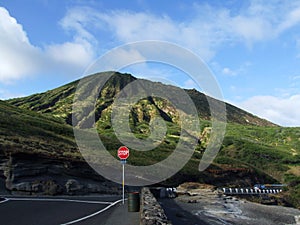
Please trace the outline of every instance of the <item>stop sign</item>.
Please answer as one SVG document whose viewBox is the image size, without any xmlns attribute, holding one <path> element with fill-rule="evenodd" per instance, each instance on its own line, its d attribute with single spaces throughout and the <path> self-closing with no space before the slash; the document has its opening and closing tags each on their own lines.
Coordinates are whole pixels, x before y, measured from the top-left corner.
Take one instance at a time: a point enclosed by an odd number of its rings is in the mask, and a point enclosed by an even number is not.
<svg viewBox="0 0 300 225">
<path fill-rule="evenodd" d="M 129 156 L 129 149 L 125 146 L 121 146 L 118 150 L 118 157 L 122 160 L 126 160 Z"/>
</svg>

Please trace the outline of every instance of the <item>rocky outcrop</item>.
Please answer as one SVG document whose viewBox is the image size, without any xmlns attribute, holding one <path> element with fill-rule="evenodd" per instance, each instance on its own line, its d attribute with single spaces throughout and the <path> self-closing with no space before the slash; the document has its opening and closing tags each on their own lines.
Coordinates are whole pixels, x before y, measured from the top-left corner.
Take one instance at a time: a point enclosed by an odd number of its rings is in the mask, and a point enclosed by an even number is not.
<svg viewBox="0 0 300 225">
<path fill-rule="evenodd" d="M 172 224 L 167 218 L 164 211 L 153 195 L 149 189 L 150 188 L 144 188 L 142 189 L 141 216 L 141 220 L 140 225 L 154 225 L 152 224 L 159 225 L 172 225 Z"/>
<path fill-rule="evenodd" d="M 1 155 L 0 170 L 1 177 L 4 182 L 6 190 L 14 194 L 39 195 L 54 195 L 65 194 L 69 195 L 98 193 L 101 194 L 116 194 L 120 193 L 120 186 L 115 183 L 108 181 L 96 173 L 84 162 L 69 162 L 41 157 L 34 156 L 26 154 L 16 154 L 8 156 Z"/>
</svg>

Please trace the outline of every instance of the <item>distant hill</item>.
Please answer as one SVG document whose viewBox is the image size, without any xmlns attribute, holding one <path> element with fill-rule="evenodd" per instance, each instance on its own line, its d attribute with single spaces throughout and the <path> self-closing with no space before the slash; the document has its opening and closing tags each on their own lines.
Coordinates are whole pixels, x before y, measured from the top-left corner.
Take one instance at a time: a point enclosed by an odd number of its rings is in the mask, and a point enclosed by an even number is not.
<svg viewBox="0 0 300 225">
<path fill-rule="evenodd" d="M 78 81 L 74 81 L 61 87 L 42 93 L 0 102 L 0 190 L 2 183 L 11 193 L 44 194 L 65 194 L 100 193 L 116 193 L 120 190 L 120 186 L 103 178 L 95 173 L 84 161 L 78 149 L 73 136 L 72 123 L 72 104 Z M 286 128 L 278 126 L 268 121 L 261 119 L 234 106 L 226 104 L 228 124 L 224 140 L 219 153 L 211 166 L 203 172 L 198 172 L 198 165 L 210 137 L 210 114 L 207 99 L 203 94 L 195 90 L 185 90 L 194 102 L 201 120 L 201 128 L 199 137 L 199 143 L 195 150 L 194 155 L 184 168 L 172 177 L 160 184 L 163 185 L 177 185 L 185 181 L 193 181 L 211 184 L 218 186 L 250 186 L 256 183 L 285 183 L 289 184 L 288 190 L 282 196 L 285 202 L 299 207 L 300 193 L 300 128 Z M 149 123 L 154 116 L 159 115 L 166 121 L 167 132 L 164 140 L 156 149 L 144 152 L 134 151 L 127 163 L 134 165 L 148 165 L 156 163 L 169 156 L 176 147 L 180 136 L 180 128 L 174 107 L 169 103 L 158 98 L 145 98 L 138 102 L 132 109 L 130 113 L 131 128 L 137 138 L 147 138 L 150 132 Z M 100 137 L 109 152 L 116 157 L 116 149 L 122 144 L 116 137 L 110 121 L 110 113 L 117 93 L 136 78 L 128 74 L 115 73 L 100 92 L 95 109 L 96 126 Z M 161 83 L 148 82 L 161 88 L 170 87 Z M 85 127 L 84 120 L 76 126 Z M 179 87 L 171 87 L 174 92 L 178 91 Z"/>
</svg>

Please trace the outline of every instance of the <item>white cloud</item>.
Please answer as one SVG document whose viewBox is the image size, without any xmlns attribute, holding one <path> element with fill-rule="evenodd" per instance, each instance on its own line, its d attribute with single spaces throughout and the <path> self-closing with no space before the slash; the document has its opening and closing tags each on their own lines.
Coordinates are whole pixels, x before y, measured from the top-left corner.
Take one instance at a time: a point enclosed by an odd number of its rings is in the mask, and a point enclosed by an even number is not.
<svg viewBox="0 0 300 225">
<path fill-rule="evenodd" d="M 110 30 L 118 40 L 124 43 L 143 40 L 162 40 L 176 43 L 197 51 L 204 59 L 210 59 L 214 54 L 211 48 L 213 43 L 211 40 L 215 38 L 208 36 L 210 27 L 206 27 L 199 24 L 183 23 L 179 23 L 166 16 L 159 16 L 148 13 L 121 11 L 113 11 L 108 14 L 98 14 L 98 18 L 101 20 L 100 24 L 106 23 L 105 24 L 104 28 Z"/>
<path fill-rule="evenodd" d="M 214 62 L 211 64 L 214 68 L 217 71 L 227 76 L 235 76 L 244 74 L 247 70 L 252 64 L 251 62 L 247 61 L 242 63 L 241 63 L 238 68 L 234 68 L 234 69 L 227 67 L 222 68 L 218 63 Z"/>
<path fill-rule="evenodd" d="M 265 20 L 264 18 L 258 17 L 254 17 L 240 16 L 241 15 L 231 18 L 227 18 L 229 19 L 228 23 L 230 24 L 233 34 L 235 34 L 239 36 L 242 40 L 245 40 L 248 45 L 254 43 L 252 42 L 260 41 L 273 36 L 272 33 L 272 27 L 269 21 Z"/>
<path fill-rule="evenodd" d="M 97 45 L 97 40 L 89 29 L 93 30 L 92 29 L 96 26 L 100 26 L 96 11 L 88 7 L 75 7 L 68 10 L 65 16 L 61 19 L 60 24 L 63 28 L 63 29 L 72 33 L 74 33 L 74 39 L 78 40 L 79 39 L 88 41 L 94 44 L 95 45 Z"/>
<path fill-rule="evenodd" d="M 138 72 L 144 71 L 142 72 L 146 72 L 145 68 L 147 68 L 145 64 L 146 59 L 142 56 L 138 50 L 134 49 L 123 49 L 117 48 L 119 49 L 114 49 L 106 53 L 105 55 L 94 62 L 87 72 L 90 74 L 95 73 L 101 71 L 118 71 L 128 67 L 129 66 L 137 64 L 140 69 L 142 65 L 143 69 Z"/>
<path fill-rule="evenodd" d="M 280 125 L 285 126 L 300 126 L 300 95 L 294 95 L 284 98 L 277 97 L 271 96 L 255 96 L 250 98 L 245 101 L 235 104 L 238 106 L 254 114 Z"/>
<path fill-rule="evenodd" d="M 296 25 L 299 25 L 300 21 L 300 8 L 299 6 L 289 12 L 287 14 L 283 21 L 280 23 L 277 29 L 278 32 L 281 32 L 292 27 Z"/>
<path fill-rule="evenodd" d="M 235 76 L 236 74 L 236 72 L 227 67 L 225 67 L 224 69 L 223 67 L 222 73 L 226 75 Z"/>
<path fill-rule="evenodd" d="M 89 64 L 93 59 L 94 55 L 92 51 L 92 47 L 90 43 L 86 41 L 82 40 L 81 41 L 67 42 L 60 44 L 55 44 L 47 46 L 46 45 L 45 52 L 46 56 L 52 61 L 52 64 L 56 64 L 57 67 L 61 67 L 63 70 L 64 68 L 63 67 L 68 68 L 72 70 L 71 68 L 75 66 L 77 68 L 83 68 Z"/>
<path fill-rule="evenodd" d="M 31 44 L 29 39 L 21 24 L 19 24 L 15 18 L 13 18 L 5 8 L 0 7 L 0 40 L 1 38 L 0 47 L 0 83 L 10 83 L 23 78 L 40 73 L 51 72 L 65 75 L 71 73 L 81 72 L 94 57 L 93 47 L 84 33 L 78 31 L 75 35 L 73 40 L 59 44 L 53 44 L 44 46 L 44 48 L 38 47 Z"/>
<path fill-rule="evenodd" d="M 272 3 L 257 1 L 251 1 L 249 7 L 238 9 L 238 13 L 233 13 L 231 9 L 219 7 L 213 7 L 207 4 L 194 4 L 191 9 L 194 16 L 187 20 L 178 21 L 167 15 L 156 15 L 149 12 L 135 12 L 124 10 L 115 10 L 103 12 L 99 12 L 87 7 L 71 9 L 62 21 L 63 28 L 76 30 L 78 34 L 90 40 L 93 37 L 87 29 L 92 23 L 95 28 L 100 28 L 104 31 L 109 32 L 114 41 L 124 43 L 143 40 L 161 40 L 173 42 L 190 49 L 199 55 L 207 62 L 212 59 L 219 46 L 225 43 L 243 43 L 250 46 L 259 41 L 265 41 L 276 37 L 286 30 L 298 25 L 300 18 L 300 4 L 291 4 L 283 1 L 272 1 Z"/>
<path fill-rule="evenodd" d="M 24 31 L 22 26 L 12 17 L 11 17 L 6 9 L 0 7 L 0 50 L 0 82 L 10 82 L 16 79 L 18 79 L 25 75 L 28 75 L 36 71 L 36 63 L 31 58 L 39 59 L 40 54 L 40 50 L 31 45 L 28 39 L 27 35 Z"/>
</svg>

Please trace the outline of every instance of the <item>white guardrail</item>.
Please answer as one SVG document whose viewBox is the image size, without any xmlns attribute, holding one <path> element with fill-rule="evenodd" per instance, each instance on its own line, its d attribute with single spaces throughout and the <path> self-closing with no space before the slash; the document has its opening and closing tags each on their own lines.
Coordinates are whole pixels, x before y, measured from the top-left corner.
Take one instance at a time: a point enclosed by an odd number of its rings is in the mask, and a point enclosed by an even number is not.
<svg viewBox="0 0 300 225">
<path fill-rule="evenodd" d="M 245 194 L 251 195 L 256 194 L 277 194 L 283 191 L 282 190 L 282 189 L 275 188 L 271 189 L 263 189 L 245 188 L 222 188 L 218 190 L 220 190 L 225 194 L 236 194 L 240 195 Z"/>
</svg>

